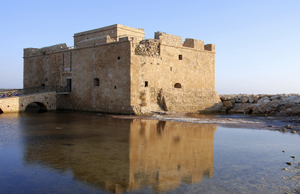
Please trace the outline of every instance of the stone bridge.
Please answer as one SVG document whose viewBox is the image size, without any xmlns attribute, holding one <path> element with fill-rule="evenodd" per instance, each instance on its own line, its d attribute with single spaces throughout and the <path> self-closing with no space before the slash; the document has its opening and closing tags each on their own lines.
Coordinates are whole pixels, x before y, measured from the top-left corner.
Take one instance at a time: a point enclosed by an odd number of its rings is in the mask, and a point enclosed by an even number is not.
<svg viewBox="0 0 300 194">
<path fill-rule="evenodd" d="M 0 92 L 0 113 L 17 112 L 23 112 L 27 108 L 29 104 L 34 103 L 39 106 L 39 112 L 42 112 L 50 110 L 56 110 L 56 95 L 59 94 L 67 94 L 70 92 L 70 88 L 67 86 L 45 86 L 41 87 L 29 88 L 15 90 L 1 91 Z"/>
<path fill-rule="evenodd" d="M 56 93 L 55 91 L 53 92 L 46 92 L 42 93 L 32 94 L 21 96 L 17 96 L 4 98 L 0 98 L 0 113 L 19 112 L 23 112 L 29 104 L 34 103 L 35 103 L 40 107 L 40 111 L 56 110 Z"/>
</svg>

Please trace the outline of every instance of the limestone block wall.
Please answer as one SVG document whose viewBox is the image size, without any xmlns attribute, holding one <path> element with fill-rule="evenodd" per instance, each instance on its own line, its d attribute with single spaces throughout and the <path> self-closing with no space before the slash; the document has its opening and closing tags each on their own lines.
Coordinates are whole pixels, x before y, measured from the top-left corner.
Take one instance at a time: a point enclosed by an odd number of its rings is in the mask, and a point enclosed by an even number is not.
<svg viewBox="0 0 300 194">
<path fill-rule="evenodd" d="M 118 24 L 114 24 L 116 25 L 113 25 L 105 27 L 92 30 L 86 31 L 79 33 L 74 34 L 74 46 L 78 47 L 78 44 L 80 41 L 94 38 L 101 37 L 109 35 L 112 38 L 118 40 L 117 37 L 120 36 L 126 35 L 129 37 L 135 37 L 139 40 L 145 39 L 144 38 L 144 34 L 145 34 L 143 29 L 138 29 L 125 26 Z"/>
<path fill-rule="evenodd" d="M 81 41 L 76 44 L 76 48 L 91 46 L 103 44 L 115 41 L 115 39 L 109 37 L 111 36 L 107 35 L 105 36 L 99 37 L 87 39 L 85 39 Z"/>
<path fill-rule="evenodd" d="M 0 99 L 0 108 L 3 113 L 16 112 L 20 112 L 25 111 L 26 107 L 31 103 L 36 102 L 43 104 L 46 108 L 48 110 L 56 110 L 56 92 L 48 92 L 46 93 L 42 93 L 29 95 L 17 97 L 12 97 Z"/>
<path fill-rule="evenodd" d="M 194 39 L 186 38 L 184 43 L 183 46 L 194 48 L 200 50 L 204 50 L 204 41 Z"/>
<path fill-rule="evenodd" d="M 59 44 L 51 46 L 40 48 L 25 48 L 24 51 L 24 57 L 34 56 L 39 55 L 44 55 L 48 53 L 57 52 L 64 50 L 67 50 L 71 48 L 69 47 L 64 43 L 60 44 Z"/>
<path fill-rule="evenodd" d="M 24 57 L 24 70 L 23 82 L 24 88 L 35 87 L 40 87 L 43 85 L 62 85 L 62 73 L 64 72 L 65 66 L 70 69 L 71 64 L 70 64 L 72 60 L 70 54 L 70 50 L 66 51 L 68 52 L 58 52 L 50 53 L 42 55 L 35 55 L 27 57 Z"/>
<path fill-rule="evenodd" d="M 58 103 L 58 108 L 61 109 L 108 112 L 113 113 L 133 113 L 130 103 L 130 41 L 119 41 L 108 44 L 73 50 L 72 65 L 72 92 L 65 96 L 60 96 L 59 99 L 66 103 Z M 94 85 L 95 78 L 99 81 L 99 85 Z"/>
<path fill-rule="evenodd" d="M 161 44 L 177 46 L 182 46 L 182 42 L 183 43 L 182 37 L 168 34 L 161 32 L 155 32 L 155 39 L 159 39 L 161 43 Z"/>
<path fill-rule="evenodd" d="M 131 105 L 135 107 L 135 111 L 148 111 L 161 110 L 162 108 L 157 101 L 161 91 L 164 91 L 167 99 L 168 110 L 177 111 L 192 111 L 192 112 L 208 110 L 213 110 L 217 111 L 220 107 L 220 100 L 215 89 L 215 53 L 203 50 L 200 50 L 183 46 L 174 46 L 164 45 L 159 43 L 159 55 L 140 54 L 137 50 L 141 48 L 141 43 L 135 42 L 132 47 L 131 68 Z M 152 45 L 148 47 L 143 43 L 142 48 L 149 51 L 155 47 Z M 145 99 L 150 99 L 144 103 Z M 145 97 L 141 98 L 142 93 Z M 178 86 L 181 88 L 174 88 Z"/>
</svg>

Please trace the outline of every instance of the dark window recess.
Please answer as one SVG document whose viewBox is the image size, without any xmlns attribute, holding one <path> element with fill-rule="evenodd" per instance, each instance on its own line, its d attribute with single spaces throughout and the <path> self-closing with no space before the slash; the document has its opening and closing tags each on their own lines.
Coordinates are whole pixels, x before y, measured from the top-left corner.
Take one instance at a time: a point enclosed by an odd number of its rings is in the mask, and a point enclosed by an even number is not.
<svg viewBox="0 0 300 194">
<path fill-rule="evenodd" d="M 117 57 L 118 60 L 120 60 L 120 57 Z"/>
<path fill-rule="evenodd" d="M 117 89 L 117 86 L 114 86 L 114 89 Z"/>
<path fill-rule="evenodd" d="M 174 88 L 182 88 L 181 84 L 179 83 L 175 83 Z"/>
<path fill-rule="evenodd" d="M 170 67 L 170 71 L 172 71 L 172 67 Z"/>
<path fill-rule="evenodd" d="M 182 55 L 179 55 L 179 60 L 182 60 L 183 59 Z"/>
<path fill-rule="evenodd" d="M 67 88 L 70 93 L 72 88 L 72 83 L 71 79 L 67 79 Z"/>
<path fill-rule="evenodd" d="M 93 82 L 93 86 L 99 86 L 100 84 L 99 83 L 99 79 L 98 78 L 94 78 Z"/>
<path fill-rule="evenodd" d="M 41 84 L 41 87 L 45 87 L 45 84 Z"/>
<path fill-rule="evenodd" d="M 145 81 L 145 87 L 148 87 L 148 81 Z"/>
</svg>

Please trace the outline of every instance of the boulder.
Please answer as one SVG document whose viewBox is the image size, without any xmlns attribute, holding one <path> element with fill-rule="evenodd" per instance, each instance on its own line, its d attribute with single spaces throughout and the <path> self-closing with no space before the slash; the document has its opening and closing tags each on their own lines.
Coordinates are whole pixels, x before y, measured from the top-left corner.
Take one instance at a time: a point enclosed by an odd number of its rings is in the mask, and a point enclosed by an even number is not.
<svg viewBox="0 0 300 194">
<path fill-rule="evenodd" d="M 242 102 L 243 103 L 247 103 L 249 99 L 245 96 L 244 97 L 243 96 L 241 100 Z"/>
<path fill-rule="evenodd" d="M 223 105 L 227 108 L 231 108 L 233 106 L 231 102 L 232 101 L 223 101 Z"/>
<path fill-rule="evenodd" d="M 249 113 L 250 111 L 249 106 L 250 108 L 250 104 L 244 103 L 236 103 L 234 107 L 232 108 L 230 112 L 243 113 Z"/>
<path fill-rule="evenodd" d="M 234 97 L 233 100 L 235 100 L 235 103 L 239 103 L 239 98 L 238 97 Z"/>
<path fill-rule="evenodd" d="M 252 114 L 259 114 L 260 112 L 260 110 L 262 110 L 261 106 L 258 104 L 251 104 L 253 105 L 249 106 L 249 109 L 252 110 Z"/>
<path fill-rule="evenodd" d="M 271 101 L 276 100 L 280 100 L 281 98 L 281 96 L 279 95 L 274 95 L 276 96 L 271 96 L 270 99 Z"/>
<path fill-rule="evenodd" d="M 291 108 L 291 114 L 294 115 L 298 115 L 300 112 L 300 106 L 295 106 Z"/>
<path fill-rule="evenodd" d="M 288 102 L 293 103 L 299 104 L 300 102 L 300 97 L 298 96 L 292 96 L 288 98 L 294 97 Z"/>
<path fill-rule="evenodd" d="M 264 100 L 263 101 L 261 104 L 261 107 L 264 108 L 266 108 L 264 107 L 268 105 L 267 104 L 271 101 L 268 99 Z"/>
<path fill-rule="evenodd" d="M 252 95 L 250 96 L 249 97 L 249 102 L 252 103 L 255 101 L 254 98 L 254 96 Z"/>
<path fill-rule="evenodd" d="M 290 108 L 296 105 L 294 104 L 296 103 L 289 102 L 285 104 L 285 105 L 286 108 Z M 287 101 L 286 100 L 286 102 L 287 102 Z"/>
</svg>

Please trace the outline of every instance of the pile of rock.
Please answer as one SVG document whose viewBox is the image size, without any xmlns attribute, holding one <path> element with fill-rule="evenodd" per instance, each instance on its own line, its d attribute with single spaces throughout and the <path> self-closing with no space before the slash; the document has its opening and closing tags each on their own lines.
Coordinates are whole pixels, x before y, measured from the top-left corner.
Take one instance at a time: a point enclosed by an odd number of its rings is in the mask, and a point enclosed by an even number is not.
<svg viewBox="0 0 300 194">
<path fill-rule="evenodd" d="M 221 109 L 221 112 L 232 113 L 265 114 L 291 115 L 300 115 L 300 94 L 279 94 L 275 95 L 261 94 L 256 95 L 242 94 L 236 95 L 220 95 L 220 99 L 222 100 L 223 106 Z"/>
</svg>

